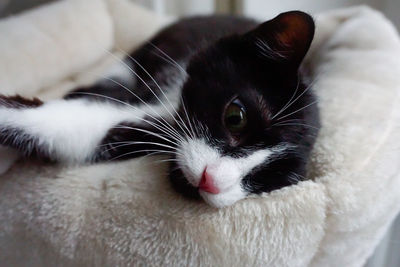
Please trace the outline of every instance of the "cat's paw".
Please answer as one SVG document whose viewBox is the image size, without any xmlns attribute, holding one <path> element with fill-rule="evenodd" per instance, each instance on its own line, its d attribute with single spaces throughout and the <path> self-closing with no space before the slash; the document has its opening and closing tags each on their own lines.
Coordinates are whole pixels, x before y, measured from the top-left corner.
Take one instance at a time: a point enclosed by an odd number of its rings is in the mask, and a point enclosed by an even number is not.
<svg viewBox="0 0 400 267">
<path fill-rule="evenodd" d="M 35 150 L 34 138 L 26 132 L 26 125 L 29 125 L 29 118 L 25 117 L 26 113 L 25 111 L 37 108 L 43 104 L 43 102 L 36 98 L 29 99 L 18 95 L 12 96 L 8 96 L 0 95 L 0 145 L 4 146 L 2 150 L 0 150 L 0 162 L 5 162 L 5 159 L 9 156 L 10 161 L 14 161 L 16 157 L 10 148 L 16 149 L 23 154 L 30 156 Z M 29 128 L 33 128 L 31 124 Z M 0 165 L 0 173 L 2 168 Z"/>
</svg>

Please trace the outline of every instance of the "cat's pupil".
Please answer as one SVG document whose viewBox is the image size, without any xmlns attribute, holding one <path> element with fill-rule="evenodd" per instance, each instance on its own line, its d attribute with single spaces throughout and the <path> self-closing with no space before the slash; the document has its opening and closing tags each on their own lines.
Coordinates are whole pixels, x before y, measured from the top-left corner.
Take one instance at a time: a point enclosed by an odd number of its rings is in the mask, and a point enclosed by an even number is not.
<svg viewBox="0 0 400 267">
<path fill-rule="evenodd" d="M 242 116 L 241 112 L 240 115 L 234 115 L 228 118 L 228 123 L 232 125 L 236 125 L 240 124 L 241 121 L 243 116 Z"/>
</svg>

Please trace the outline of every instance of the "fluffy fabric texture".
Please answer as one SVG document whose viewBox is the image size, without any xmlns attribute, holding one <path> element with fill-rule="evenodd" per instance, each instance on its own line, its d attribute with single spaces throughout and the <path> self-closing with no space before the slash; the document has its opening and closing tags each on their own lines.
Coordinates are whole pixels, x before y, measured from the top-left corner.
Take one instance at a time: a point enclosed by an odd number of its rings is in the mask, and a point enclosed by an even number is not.
<svg viewBox="0 0 400 267">
<path fill-rule="evenodd" d="M 72 72 L 81 70 L 104 54 L 104 50 L 111 48 L 113 40 L 112 21 L 108 15 L 107 7 L 104 2 L 91 0 L 87 1 L 70 0 L 58 2 L 42 7 L 20 16 L 11 17 L 0 21 L 0 48 L 1 52 L 0 57 L 0 70 L 1 92 L 8 94 L 23 93 L 30 96 L 35 95 L 38 90 L 57 82 Z"/>
<path fill-rule="evenodd" d="M 357 7 L 318 15 L 316 39 L 305 63 L 319 98 L 322 116 L 322 128 L 309 168 L 309 180 L 274 192 L 242 201 L 228 208 L 214 209 L 203 203 L 186 200 L 172 190 L 166 177 L 167 167 L 156 158 L 145 158 L 116 163 L 71 168 L 28 162 L 19 162 L 0 178 L 0 266 L 127 266 L 171 266 L 362 266 L 375 247 L 400 208 L 399 142 L 400 124 L 399 86 L 400 82 L 400 43 L 396 30 L 381 14 L 366 7 Z M 126 1 L 76 1 L 64 1 L 0 22 L 0 27 L 4 28 L 0 46 L 2 50 L 0 65 L 5 72 L 0 74 L 7 84 L 3 92 L 31 95 L 54 82 L 53 87 L 39 96 L 51 98 L 80 83 L 89 82 L 88 72 L 101 73 L 100 67 L 111 62 L 109 53 L 103 51 L 115 40 L 114 47 L 130 48 L 130 37 L 136 45 L 165 22 Z M 24 38 L 35 40 L 35 46 L 12 37 L 24 30 L 18 26 L 29 18 L 31 30 Z M 49 59 L 24 62 L 28 55 Z M 85 28 L 80 23 L 91 25 L 88 13 L 98 26 Z M 99 49 L 92 50 L 84 39 L 95 43 Z M 63 19 L 74 9 L 74 20 Z M 59 66 L 49 65 L 58 60 L 65 62 Z M 42 21 L 46 21 L 50 28 L 41 28 Z M 53 24 L 50 20 L 61 20 L 63 24 Z M 33 67 L 36 74 L 28 78 Z M 91 5 L 90 13 L 83 11 Z M 100 24 L 106 29 L 99 31 Z M 75 74 L 84 69 L 85 73 Z"/>
</svg>

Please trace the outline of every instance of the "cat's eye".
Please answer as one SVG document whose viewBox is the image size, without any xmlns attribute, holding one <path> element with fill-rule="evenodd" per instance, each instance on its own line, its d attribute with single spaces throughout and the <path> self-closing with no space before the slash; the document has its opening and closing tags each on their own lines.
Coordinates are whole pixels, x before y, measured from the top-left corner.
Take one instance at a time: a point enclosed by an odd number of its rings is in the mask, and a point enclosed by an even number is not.
<svg viewBox="0 0 400 267">
<path fill-rule="evenodd" d="M 242 132 L 245 128 L 247 124 L 247 120 L 246 111 L 243 104 L 242 104 L 240 100 L 236 98 L 235 100 L 234 100 L 226 107 L 224 115 L 224 120 L 225 126 L 231 133 L 236 134 Z"/>
</svg>

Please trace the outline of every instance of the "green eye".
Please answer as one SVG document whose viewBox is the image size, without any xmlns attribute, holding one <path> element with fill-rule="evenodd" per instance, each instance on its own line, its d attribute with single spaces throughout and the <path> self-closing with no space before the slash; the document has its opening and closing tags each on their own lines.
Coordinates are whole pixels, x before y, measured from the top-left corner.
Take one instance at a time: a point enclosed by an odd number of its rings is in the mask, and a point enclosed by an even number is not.
<svg viewBox="0 0 400 267">
<path fill-rule="evenodd" d="M 230 103 L 227 107 L 225 111 L 224 120 L 226 128 L 232 133 L 236 134 L 242 132 L 245 128 L 247 124 L 247 118 L 245 109 L 243 105 L 240 101 L 239 99 L 236 99 Z"/>
</svg>

